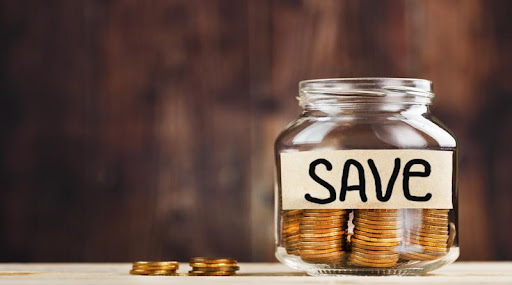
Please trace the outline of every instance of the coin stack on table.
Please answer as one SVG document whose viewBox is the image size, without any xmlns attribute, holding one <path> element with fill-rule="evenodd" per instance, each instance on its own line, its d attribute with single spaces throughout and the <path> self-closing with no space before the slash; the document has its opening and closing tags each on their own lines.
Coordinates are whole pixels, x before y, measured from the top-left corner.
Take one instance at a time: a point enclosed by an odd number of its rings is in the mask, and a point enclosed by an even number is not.
<svg viewBox="0 0 512 285">
<path fill-rule="evenodd" d="M 238 264 L 236 259 L 232 258 L 215 258 L 198 257 L 190 259 L 190 265 L 193 269 L 189 273 L 189 275 L 194 276 L 228 276 L 235 275 L 237 270 L 239 270 Z"/>
<path fill-rule="evenodd" d="M 399 210 L 392 209 L 388 210 L 359 209 L 355 211 L 353 222 L 354 224 L 354 232 L 351 238 L 351 253 L 349 258 L 349 262 L 354 265 L 359 266 L 385 268 L 395 266 L 399 258 L 399 247 L 401 240 L 401 231 L 400 214 Z"/>
<path fill-rule="evenodd" d="M 295 255 L 299 255 L 299 230 L 300 220 L 302 216 L 302 210 L 287 210 L 283 212 L 283 221 L 282 228 L 283 226 L 282 232 L 283 244 L 288 254 Z"/>
<path fill-rule="evenodd" d="M 304 210 L 300 225 L 300 239 L 299 252 L 302 260 L 312 263 L 323 264 L 341 264 L 345 252 L 344 250 L 347 246 L 347 241 L 349 210 L 332 210 Z"/>
<path fill-rule="evenodd" d="M 415 227 L 408 232 L 406 242 L 406 248 L 409 250 L 401 255 L 402 259 L 415 260 L 431 260 L 439 258 L 447 253 L 449 239 L 451 234 L 454 235 L 454 230 L 450 233 L 449 228 L 448 210 L 438 209 L 423 209 L 421 212 L 421 216 L 413 223 L 418 226 Z"/>
<path fill-rule="evenodd" d="M 176 275 L 176 271 L 177 271 L 179 267 L 179 263 L 175 261 L 136 261 L 138 262 L 133 262 L 132 269 L 129 274 L 136 275 Z"/>
</svg>

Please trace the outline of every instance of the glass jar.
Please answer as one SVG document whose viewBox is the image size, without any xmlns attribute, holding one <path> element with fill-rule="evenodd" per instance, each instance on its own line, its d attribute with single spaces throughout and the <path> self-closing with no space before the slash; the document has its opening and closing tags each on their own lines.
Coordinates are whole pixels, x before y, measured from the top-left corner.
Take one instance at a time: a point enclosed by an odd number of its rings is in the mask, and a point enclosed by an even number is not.
<svg viewBox="0 0 512 285">
<path fill-rule="evenodd" d="M 431 81 L 420 79 L 390 78 L 343 78 L 300 81 L 298 101 L 303 110 L 301 115 L 288 125 L 277 138 L 275 144 L 276 182 L 276 256 L 282 263 L 313 275 L 414 275 L 423 274 L 455 261 L 459 254 L 457 231 L 457 151 L 456 140 L 444 126 L 430 114 L 429 106 L 434 95 Z"/>
</svg>

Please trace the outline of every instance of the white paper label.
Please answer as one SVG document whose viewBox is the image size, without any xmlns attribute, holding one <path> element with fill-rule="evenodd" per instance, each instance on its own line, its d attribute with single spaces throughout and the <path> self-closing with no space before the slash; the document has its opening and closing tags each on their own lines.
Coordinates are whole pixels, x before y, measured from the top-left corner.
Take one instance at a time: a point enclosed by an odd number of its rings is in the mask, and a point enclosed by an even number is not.
<svg viewBox="0 0 512 285">
<path fill-rule="evenodd" d="M 295 209 L 380 209 L 423 208 L 452 209 L 452 191 L 453 151 L 423 150 L 329 150 L 327 151 L 309 151 L 281 153 L 281 170 L 282 206 L 284 210 Z"/>
</svg>

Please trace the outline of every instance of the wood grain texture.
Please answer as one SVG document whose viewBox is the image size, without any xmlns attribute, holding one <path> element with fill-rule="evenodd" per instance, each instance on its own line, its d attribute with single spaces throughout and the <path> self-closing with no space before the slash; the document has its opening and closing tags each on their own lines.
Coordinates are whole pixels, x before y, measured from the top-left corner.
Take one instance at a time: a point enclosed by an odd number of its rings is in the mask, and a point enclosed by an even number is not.
<svg viewBox="0 0 512 285">
<path fill-rule="evenodd" d="M 294 98 L 299 80 L 329 77 L 391 76 L 428 78 L 434 82 L 437 95 L 432 111 L 456 134 L 460 145 L 460 231 L 461 260 L 512 259 L 511 197 L 512 137 L 511 52 L 511 2 L 498 0 L 410 1 L 219 0 L 89 1 L 1 1 L 0 96 L 0 261 L 117 261 L 172 258 L 183 260 L 195 255 L 231 255 L 243 261 L 273 260 L 273 140 L 282 128 L 300 112 Z"/>
<path fill-rule="evenodd" d="M 339 276 L 308 276 L 303 272 L 296 271 L 280 263 L 240 263 L 240 269 L 236 276 L 218 277 L 178 276 L 137 276 L 128 274 L 131 264 L 125 263 L 58 263 L 54 264 L 42 263 L 14 264 L 0 264 L 0 284 L 68 284 L 72 285 L 77 284 L 149 284 L 233 284 L 248 283 L 281 284 L 323 284 L 327 281 L 333 283 L 341 282 L 351 284 L 392 284 L 409 284 L 413 283 L 432 284 L 510 284 L 512 280 L 512 262 L 457 262 L 422 276 L 343 276 L 341 280 Z M 178 272 L 184 273 L 191 269 L 186 263 L 181 263 Z"/>
</svg>

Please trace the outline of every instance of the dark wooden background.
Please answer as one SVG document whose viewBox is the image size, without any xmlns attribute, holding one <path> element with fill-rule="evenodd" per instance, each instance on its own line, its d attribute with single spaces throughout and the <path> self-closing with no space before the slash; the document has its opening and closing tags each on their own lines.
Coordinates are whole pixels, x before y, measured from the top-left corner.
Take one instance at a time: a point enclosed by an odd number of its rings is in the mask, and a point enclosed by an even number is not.
<svg viewBox="0 0 512 285">
<path fill-rule="evenodd" d="M 329 77 L 388 76 L 428 78 L 433 81 L 438 96 L 432 111 L 455 132 L 460 144 L 460 228 L 461 260 L 512 259 L 512 110 L 512 35 L 512 1 L 463 0 L 455 1 L 279 1 L 258 0 L 206 1 L 175 0 L 169 1 L 32 0 L 2 1 L 1 0 L 0 99 L 0 261 L 123 261 L 172 258 L 183 260 L 196 255 L 234 256 L 244 261 L 273 261 L 273 170 L 272 143 L 278 132 L 300 112 L 295 99 L 298 80 Z"/>
</svg>

